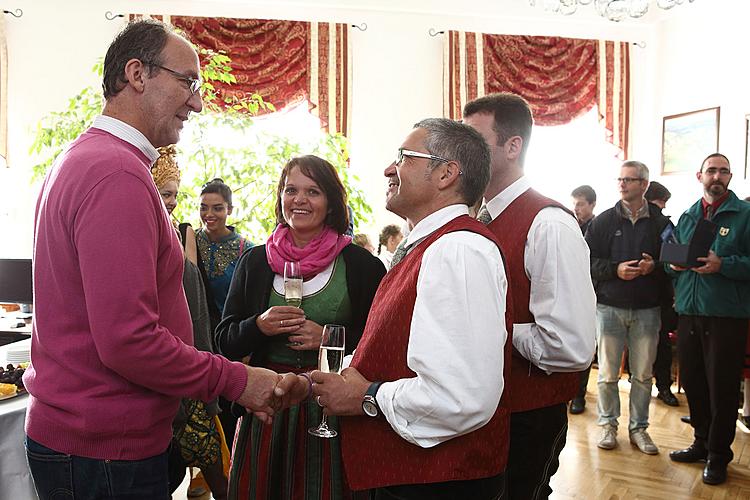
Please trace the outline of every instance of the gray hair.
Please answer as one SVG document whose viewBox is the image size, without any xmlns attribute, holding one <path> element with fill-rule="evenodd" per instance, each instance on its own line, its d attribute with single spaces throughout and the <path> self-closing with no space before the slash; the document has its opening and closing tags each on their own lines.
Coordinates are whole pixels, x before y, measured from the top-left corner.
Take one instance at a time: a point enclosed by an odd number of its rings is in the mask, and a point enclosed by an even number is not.
<svg viewBox="0 0 750 500">
<path fill-rule="evenodd" d="M 429 153 L 458 163 L 462 173 L 458 190 L 464 201 L 468 206 L 473 206 L 482 196 L 490 180 L 490 153 L 488 145 L 482 135 L 471 127 L 449 119 L 441 118 L 429 118 L 416 123 L 413 128 L 422 128 L 428 133 L 425 142 L 425 146 Z M 441 162 L 431 161 L 431 169 Z"/>
<path fill-rule="evenodd" d="M 643 180 L 648 181 L 649 179 L 649 170 L 647 166 L 643 163 L 639 161 L 629 160 L 622 163 L 621 167 L 627 167 L 636 168 L 638 173 L 638 177 Z"/>
</svg>

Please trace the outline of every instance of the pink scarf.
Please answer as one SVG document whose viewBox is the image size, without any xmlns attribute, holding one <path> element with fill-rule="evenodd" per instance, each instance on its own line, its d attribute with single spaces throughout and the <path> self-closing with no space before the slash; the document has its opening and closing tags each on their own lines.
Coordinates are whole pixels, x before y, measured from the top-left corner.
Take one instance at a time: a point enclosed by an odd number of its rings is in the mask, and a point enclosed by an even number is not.
<svg viewBox="0 0 750 500">
<path fill-rule="evenodd" d="M 328 267 L 344 248 L 351 242 L 352 238 L 345 235 L 340 235 L 329 226 L 325 226 L 321 233 L 313 239 L 303 248 L 295 247 L 289 227 L 279 224 L 266 243 L 267 260 L 274 273 L 283 275 L 285 261 L 299 261 L 303 278 L 307 279 L 316 275 Z"/>
</svg>

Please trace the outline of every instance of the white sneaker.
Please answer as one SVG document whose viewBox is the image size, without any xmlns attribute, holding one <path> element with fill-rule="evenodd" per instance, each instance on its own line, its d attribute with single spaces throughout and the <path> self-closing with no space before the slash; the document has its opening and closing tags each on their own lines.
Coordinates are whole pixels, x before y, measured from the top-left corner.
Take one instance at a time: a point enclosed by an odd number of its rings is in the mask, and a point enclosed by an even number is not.
<svg viewBox="0 0 750 500">
<path fill-rule="evenodd" d="M 657 447 L 654 443 L 645 429 L 638 429 L 630 432 L 630 442 L 637 447 L 642 453 L 653 455 L 660 453 Z"/>
<path fill-rule="evenodd" d="M 610 450 L 615 448 L 617 444 L 616 433 L 617 435 L 617 427 L 611 424 L 605 424 L 602 428 L 602 433 L 597 446 L 602 449 Z"/>
</svg>

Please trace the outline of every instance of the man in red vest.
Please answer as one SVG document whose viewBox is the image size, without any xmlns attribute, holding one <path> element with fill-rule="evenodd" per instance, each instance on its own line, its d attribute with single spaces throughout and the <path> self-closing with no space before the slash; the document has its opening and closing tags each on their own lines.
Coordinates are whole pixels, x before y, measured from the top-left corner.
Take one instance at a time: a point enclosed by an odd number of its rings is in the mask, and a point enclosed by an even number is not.
<svg viewBox="0 0 750 500">
<path fill-rule="evenodd" d="M 558 457 L 565 443 L 567 428 L 566 403 L 576 395 L 580 372 L 590 365 L 595 349 L 596 301 L 589 271 L 589 251 L 573 214 L 557 202 L 541 195 L 533 189 L 522 171 L 534 121 L 528 104 L 522 97 L 509 93 L 487 95 L 468 103 L 463 111 L 464 121 L 483 135 L 491 150 L 491 179 L 485 192 L 486 207 L 481 210 L 478 219 L 489 222 L 488 227 L 499 240 L 508 269 L 514 321 L 512 332 L 513 354 L 509 387 L 511 411 L 510 451 L 507 475 L 510 499 L 523 500 L 547 498 L 551 492 L 548 482 L 559 466 Z"/>
<path fill-rule="evenodd" d="M 373 300 L 367 324 L 350 365 L 341 375 L 313 372 L 314 391 L 327 414 L 350 416 L 341 420 L 341 447 L 347 479 L 354 490 L 375 489 L 375 499 L 463 499 L 484 500 L 504 498 L 509 412 L 501 400 L 510 348 L 506 318 L 506 276 L 498 244 L 488 229 L 468 215 L 468 209 L 481 197 L 489 177 L 490 154 L 482 137 L 470 127 L 448 119 L 427 119 L 418 123 L 399 149 L 397 159 L 383 172 L 389 180 L 386 207 L 414 226 L 405 242 L 406 255 L 386 274 Z"/>
</svg>

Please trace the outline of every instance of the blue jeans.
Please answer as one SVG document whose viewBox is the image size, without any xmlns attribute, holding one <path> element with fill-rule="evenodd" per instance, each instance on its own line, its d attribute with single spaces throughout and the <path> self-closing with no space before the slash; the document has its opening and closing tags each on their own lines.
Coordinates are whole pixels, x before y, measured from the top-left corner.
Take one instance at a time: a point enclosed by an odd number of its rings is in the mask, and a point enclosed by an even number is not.
<svg viewBox="0 0 750 500">
<path fill-rule="evenodd" d="M 599 371 L 598 376 L 598 425 L 610 424 L 617 427 L 620 414 L 620 405 L 618 385 L 621 362 L 625 344 L 629 350 L 628 358 L 631 375 L 629 432 L 647 428 L 651 395 L 653 365 L 656 355 L 660 322 L 660 308 L 634 309 L 626 309 L 597 304 L 597 330 Z"/>
<path fill-rule="evenodd" d="M 170 496 L 167 474 L 167 452 L 144 460 L 130 461 L 92 459 L 60 453 L 37 443 L 27 436 L 26 441 L 27 458 L 36 490 L 40 500 L 65 500 L 69 499 L 82 500 L 106 499 L 111 500 L 141 499 L 168 500 Z"/>
</svg>

